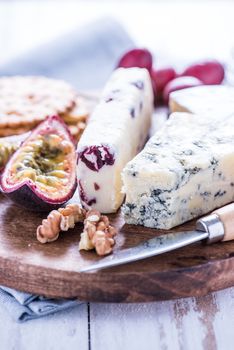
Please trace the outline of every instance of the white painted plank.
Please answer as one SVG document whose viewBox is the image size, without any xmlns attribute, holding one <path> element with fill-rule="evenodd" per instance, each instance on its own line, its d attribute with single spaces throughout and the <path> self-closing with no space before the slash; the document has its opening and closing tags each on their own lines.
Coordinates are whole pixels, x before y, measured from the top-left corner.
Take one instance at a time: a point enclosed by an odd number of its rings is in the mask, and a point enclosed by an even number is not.
<svg viewBox="0 0 234 350">
<path fill-rule="evenodd" d="M 217 312 L 214 318 L 214 332 L 216 337 L 217 349 L 233 350 L 234 346 L 234 341 L 233 337 L 234 333 L 233 331 L 234 319 L 234 287 L 223 291 L 222 293 L 216 293 L 216 298 Z"/>
<path fill-rule="evenodd" d="M 214 293 L 201 298 L 190 298 L 173 301 L 159 302 L 144 304 L 91 304 L 90 310 L 91 328 L 91 346 L 96 350 L 108 348 L 113 350 L 130 348 L 136 350 L 141 349 L 154 350 L 165 349 L 208 350 L 223 349 L 228 350 L 233 348 L 234 297 L 234 288 Z"/>
<path fill-rule="evenodd" d="M 82 304 L 80 306 L 51 315 L 43 318 L 22 323 L 15 322 L 9 315 L 5 308 L 0 304 L 0 350 L 48 350 L 76 350 L 80 349 L 84 350 L 88 350 L 88 319 L 87 304 Z"/>
</svg>

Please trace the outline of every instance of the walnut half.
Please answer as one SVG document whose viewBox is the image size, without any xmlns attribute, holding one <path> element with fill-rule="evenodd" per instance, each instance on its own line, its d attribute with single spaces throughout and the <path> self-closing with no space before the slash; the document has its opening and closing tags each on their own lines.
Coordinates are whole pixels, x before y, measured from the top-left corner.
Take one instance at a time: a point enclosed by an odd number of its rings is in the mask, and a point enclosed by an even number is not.
<svg viewBox="0 0 234 350">
<path fill-rule="evenodd" d="M 54 210 L 48 215 L 47 219 L 43 220 L 41 225 L 37 229 L 37 233 L 36 231 L 37 238 L 41 243 L 45 243 L 54 241 L 58 238 L 60 231 L 66 231 L 71 228 L 74 228 L 75 223 L 84 221 L 86 211 L 78 204 L 69 204 L 64 208 L 59 208 L 58 210 Z"/>
<path fill-rule="evenodd" d="M 108 217 L 100 214 L 101 213 L 95 210 L 91 210 L 86 213 L 86 218 L 84 222 L 84 229 L 81 235 L 81 239 L 79 245 L 79 250 L 88 250 L 95 249 L 97 254 L 101 256 L 106 255 L 112 252 L 115 242 L 114 237 L 116 234 L 116 229 L 110 225 Z"/>
</svg>

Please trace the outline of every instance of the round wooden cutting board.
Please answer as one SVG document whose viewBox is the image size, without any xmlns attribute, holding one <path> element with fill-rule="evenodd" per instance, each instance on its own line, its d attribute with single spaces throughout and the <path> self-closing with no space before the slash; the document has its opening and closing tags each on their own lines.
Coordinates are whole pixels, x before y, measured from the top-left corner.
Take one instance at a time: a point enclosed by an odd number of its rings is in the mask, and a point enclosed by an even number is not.
<svg viewBox="0 0 234 350">
<path fill-rule="evenodd" d="M 82 225 L 78 225 L 75 229 L 62 233 L 57 241 L 43 245 L 36 240 L 35 232 L 45 215 L 31 212 L 18 207 L 0 194 L 0 284 L 21 290 L 50 297 L 67 298 L 77 297 L 82 300 L 104 302 L 142 302 L 192 296 L 200 296 L 212 291 L 228 287 L 234 285 L 234 242 L 221 243 L 208 246 L 199 243 L 160 256 L 97 272 L 79 273 L 80 268 L 91 264 L 100 259 L 93 251 L 85 251 L 79 252 L 78 247 Z M 145 240 L 166 232 L 146 228 L 139 226 L 125 225 L 120 214 L 110 216 L 112 224 L 118 227 L 119 232 L 117 238 L 116 250 L 134 246 Z M 194 222 L 190 222 L 171 231 L 190 230 L 194 228 Z"/>
<path fill-rule="evenodd" d="M 200 243 L 152 258 L 117 267 L 107 269 L 99 272 L 79 273 L 80 268 L 92 264 L 100 258 L 92 251 L 85 251 L 79 252 L 78 247 L 82 225 L 77 225 L 75 229 L 62 233 L 57 241 L 43 245 L 36 240 L 36 228 L 47 214 L 34 213 L 18 207 L 0 194 L 0 284 L 28 292 L 56 298 L 79 298 L 87 301 L 108 302 L 142 302 L 203 295 L 209 292 L 234 285 L 234 241 L 206 246 Z M 170 231 L 155 230 L 137 226 L 125 225 L 120 213 L 110 216 L 112 224 L 119 230 L 115 250 L 134 246 L 145 240 L 164 233 L 195 229 L 195 222 L 190 222 Z M 154 115 L 151 134 L 164 123 L 167 117 L 167 109 L 159 107 Z M 94 99 L 89 97 L 91 103 Z"/>
</svg>

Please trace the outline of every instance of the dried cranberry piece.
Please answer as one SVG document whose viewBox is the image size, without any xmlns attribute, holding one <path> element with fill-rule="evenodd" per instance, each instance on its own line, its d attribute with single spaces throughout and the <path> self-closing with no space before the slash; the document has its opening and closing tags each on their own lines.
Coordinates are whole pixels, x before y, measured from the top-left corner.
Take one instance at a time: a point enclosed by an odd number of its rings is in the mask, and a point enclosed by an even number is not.
<svg viewBox="0 0 234 350">
<path fill-rule="evenodd" d="M 97 199 L 93 198 L 89 200 L 87 197 L 82 184 L 80 179 L 78 182 L 79 188 L 79 192 L 80 198 L 82 202 L 88 204 L 86 205 L 91 206 L 92 204 L 96 204 L 96 200 Z"/>
<path fill-rule="evenodd" d="M 87 198 L 83 187 L 81 181 L 81 180 L 78 181 L 79 187 L 79 191 L 80 199 L 84 202 L 86 203 L 87 202 Z"/>
<path fill-rule="evenodd" d="M 94 188 L 96 191 L 100 189 L 100 187 L 95 181 L 94 183 Z"/>
<path fill-rule="evenodd" d="M 115 160 L 113 154 L 111 154 L 107 146 L 91 146 L 90 147 L 86 147 L 83 151 L 79 153 L 79 159 L 84 163 L 85 163 L 88 168 L 94 171 L 98 171 L 105 165 L 113 165 Z"/>
<path fill-rule="evenodd" d="M 164 89 L 163 94 L 163 99 L 166 104 L 167 104 L 169 100 L 169 96 L 171 92 L 184 89 L 186 88 L 193 87 L 201 85 L 203 85 L 202 81 L 194 77 L 179 77 L 172 80 L 168 83 Z"/>
<path fill-rule="evenodd" d="M 225 75 L 225 71 L 223 66 L 220 62 L 213 60 L 212 61 L 208 61 L 200 62 L 193 64 L 185 69 L 181 76 L 192 76 L 197 78 L 201 80 L 204 84 L 208 85 L 212 85 L 221 84 L 223 80 Z"/>
<path fill-rule="evenodd" d="M 150 72 L 151 72 L 152 66 L 152 60 L 153 62 L 152 54 L 146 49 L 141 49 L 137 48 L 139 49 L 133 49 L 125 53 L 121 58 L 117 66 L 118 67 L 122 67 L 127 68 L 134 67 L 145 68 Z"/>
<path fill-rule="evenodd" d="M 93 206 L 91 205 L 96 204 L 96 199 L 94 198 L 90 200 L 87 202 L 88 207 L 89 206 Z"/>
</svg>

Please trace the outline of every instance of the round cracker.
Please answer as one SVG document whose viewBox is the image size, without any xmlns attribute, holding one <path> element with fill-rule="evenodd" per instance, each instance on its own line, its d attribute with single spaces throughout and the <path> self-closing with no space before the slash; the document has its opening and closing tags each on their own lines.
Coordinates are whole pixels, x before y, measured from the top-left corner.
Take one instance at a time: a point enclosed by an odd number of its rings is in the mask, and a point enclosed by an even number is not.
<svg viewBox="0 0 234 350">
<path fill-rule="evenodd" d="M 76 103 L 73 109 L 67 114 L 63 116 L 64 121 L 68 124 L 76 124 L 80 122 L 85 122 L 87 119 L 90 113 L 87 103 L 83 97 L 78 96 L 75 102 L 77 102 Z"/>
<path fill-rule="evenodd" d="M 0 129 L 3 130 L 4 128 L 9 129 L 31 128 L 33 127 L 50 115 L 56 115 L 63 116 L 68 114 L 76 105 L 77 94 L 69 84 L 61 80 L 57 80 L 39 76 L 15 76 L 13 77 L 4 77 L 0 78 Z"/>
</svg>

